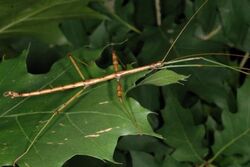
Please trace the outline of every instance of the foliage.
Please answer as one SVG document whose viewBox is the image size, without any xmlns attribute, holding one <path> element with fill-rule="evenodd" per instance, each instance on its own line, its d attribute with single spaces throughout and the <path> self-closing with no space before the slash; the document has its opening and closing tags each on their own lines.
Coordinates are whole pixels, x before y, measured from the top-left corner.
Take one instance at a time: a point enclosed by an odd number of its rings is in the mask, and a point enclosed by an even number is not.
<svg viewBox="0 0 250 167">
<path fill-rule="evenodd" d="M 175 167 L 200 166 L 249 166 L 250 162 L 248 140 L 250 131 L 249 123 L 250 101 L 249 97 L 250 87 L 250 79 L 232 70 L 221 68 L 208 62 L 193 59 L 193 61 L 186 61 L 160 68 L 135 73 L 119 78 L 123 88 L 122 103 L 117 96 L 117 80 L 115 79 L 93 85 L 84 89 L 80 88 L 38 96 L 12 99 L 0 96 L 0 166 L 12 165 L 15 161 L 19 166 L 49 166 L 53 167 L 62 166 L 68 167 L 86 163 L 90 166 L 143 166 L 158 167 L 171 166 Z M 19 1 L 2 0 L 0 4 L 0 76 L 0 94 L 10 90 L 25 92 L 54 87 L 80 81 L 82 79 L 66 55 L 71 52 L 86 79 L 102 77 L 113 73 L 111 50 L 115 49 L 121 63 L 119 69 L 127 70 L 161 61 L 178 34 L 189 19 L 204 1 L 198 0 L 194 1 L 186 0 L 159 1 L 161 22 L 157 21 L 157 11 L 154 0 L 128 0 L 104 1 L 90 0 L 86 1 L 74 0 L 41 0 L 35 1 L 27 0 Z M 198 53 L 214 61 L 234 66 L 246 67 L 246 63 L 240 59 L 229 55 L 249 53 L 250 49 L 249 23 L 250 19 L 248 10 L 250 5 L 247 0 L 238 1 L 228 0 L 213 1 L 209 0 L 176 42 L 166 60 L 180 60 Z M 66 105 L 71 97 L 76 97 L 70 104 Z"/>
</svg>

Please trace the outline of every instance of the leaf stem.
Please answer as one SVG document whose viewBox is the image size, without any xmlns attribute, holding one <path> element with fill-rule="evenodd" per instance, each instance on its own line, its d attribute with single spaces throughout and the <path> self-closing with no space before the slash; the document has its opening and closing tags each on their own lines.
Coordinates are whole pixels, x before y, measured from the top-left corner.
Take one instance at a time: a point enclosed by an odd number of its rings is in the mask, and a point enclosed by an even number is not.
<svg viewBox="0 0 250 167">
<path fill-rule="evenodd" d="M 209 160 L 208 161 L 209 164 L 213 162 L 218 156 L 230 146 L 238 140 L 249 133 L 250 131 L 249 127 L 247 130 L 246 130 L 238 136 L 230 141 L 221 148 L 213 157 Z"/>
</svg>

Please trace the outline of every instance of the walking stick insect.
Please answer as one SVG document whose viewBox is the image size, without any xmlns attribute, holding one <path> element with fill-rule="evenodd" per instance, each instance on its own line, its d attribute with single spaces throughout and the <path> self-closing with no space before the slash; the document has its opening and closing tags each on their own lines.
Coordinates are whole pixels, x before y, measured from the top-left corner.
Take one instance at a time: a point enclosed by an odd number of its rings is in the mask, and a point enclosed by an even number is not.
<svg viewBox="0 0 250 167">
<path fill-rule="evenodd" d="M 76 69 L 83 80 L 79 82 L 63 86 L 31 92 L 24 93 L 20 93 L 12 91 L 8 91 L 3 94 L 6 96 L 8 96 L 12 98 L 36 96 L 45 94 L 52 93 L 59 91 L 62 91 L 75 88 L 78 87 L 83 87 L 83 89 L 82 90 L 78 92 L 73 96 L 57 109 L 51 117 L 37 134 L 32 141 L 27 150 L 14 161 L 14 164 L 23 157 L 27 153 L 37 140 L 38 138 L 54 117 L 60 112 L 82 93 L 84 89 L 85 88 L 98 83 L 103 82 L 114 79 L 117 79 L 118 81 L 117 91 L 117 95 L 121 102 L 122 92 L 121 85 L 119 81 L 123 76 L 132 74 L 143 71 L 150 70 L 179 67 L 183 67 L 186 65 L 178 65 L 178 63 L 196 60 L 204 60 L 208 62 L 216 64 L 216 65 L 226 67 L 247 74 L 249 74 L 245 72 L 240 70 L 214 61 L 201 57 L 187 58 L 178 60 L 174 60 L 166 62 L 165 61 L 166 58 L 174 46 L 176 42 L 177 41 L 192 19 L 199 11 L 205 4 L 205 2 L 195 13 L 184 27 L 174 41 L 164 57 L 161 61 L 148 65 L 136 68 L 130 70 L 118 71 L 117 64 L 118 66 L 117 58 L 114 56 L 113 60 L 113 64 L 115 69 L 114 73 L 100 78 L 96 78 L 87 80 L 84 80 L 84 78 L 79 71 L 76 64 L 72 58 L 73 57 L 69 56 L 73 64 L 76 68 Z M 112 55 L 114 55 L 115 55 L 114 51 Z M 202 65 L 198 65 L 196 66 L 200 66 Z M 194 66 L 196 65 L 191 65 Z"/>
</svg>

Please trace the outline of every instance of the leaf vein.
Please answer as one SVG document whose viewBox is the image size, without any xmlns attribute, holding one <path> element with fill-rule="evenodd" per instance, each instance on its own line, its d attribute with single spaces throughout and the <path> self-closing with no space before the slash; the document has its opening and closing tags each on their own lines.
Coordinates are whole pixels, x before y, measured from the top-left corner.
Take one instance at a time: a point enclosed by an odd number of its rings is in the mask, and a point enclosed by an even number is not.
<svg viewBox="0 0 250 167">
<path fill-rule="evenodd" d="M 79 0 L 73 0 L 71 1 L 66 1 L 59 3 L 52 4 L 44 7 L 33 12 L 25 16 L 20 18 L 15 21 L 8 24 L 0 29 L 0 33 L 4 32 L 5 30 L 14 26 L 30 18 L 31 17 L 32 17 L 40 13 L 56 6 L 62 5 L 78 1 Z"/>
</svg>

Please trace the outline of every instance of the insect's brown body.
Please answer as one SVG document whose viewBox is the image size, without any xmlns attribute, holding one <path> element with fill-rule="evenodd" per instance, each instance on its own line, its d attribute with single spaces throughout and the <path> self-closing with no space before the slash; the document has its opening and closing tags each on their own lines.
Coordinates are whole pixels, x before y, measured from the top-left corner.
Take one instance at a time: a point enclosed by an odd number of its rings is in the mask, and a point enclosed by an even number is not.
<svg viewBox="0 0 250 167">
<path fill-rule="evenodd" d="M 21 97 L 25 97 L 41 95 L 65 90 L 72 89 L 80 87 L 86 87 L 102 82 L 114 79 L 116 78 L 117 79 L 121 78 L 123 76 L 139 72 L 152 69 L 156 69 L 162 67 L 162 62 L 159 62 L 144 66 L 143 66 L 129 70 L 119 71 L 116 73 L 104 76 L 105 77 L 95 78 L 78 82 L 62 86 L 46 89 L 30 92 L 25 93 L 21 93 L 13 91 L 8 91 L 4 93 L 4 96 L 8 96 L 12 98 Z M 119 89 L 120 91 L 120 88 Z"/>
</svg>

